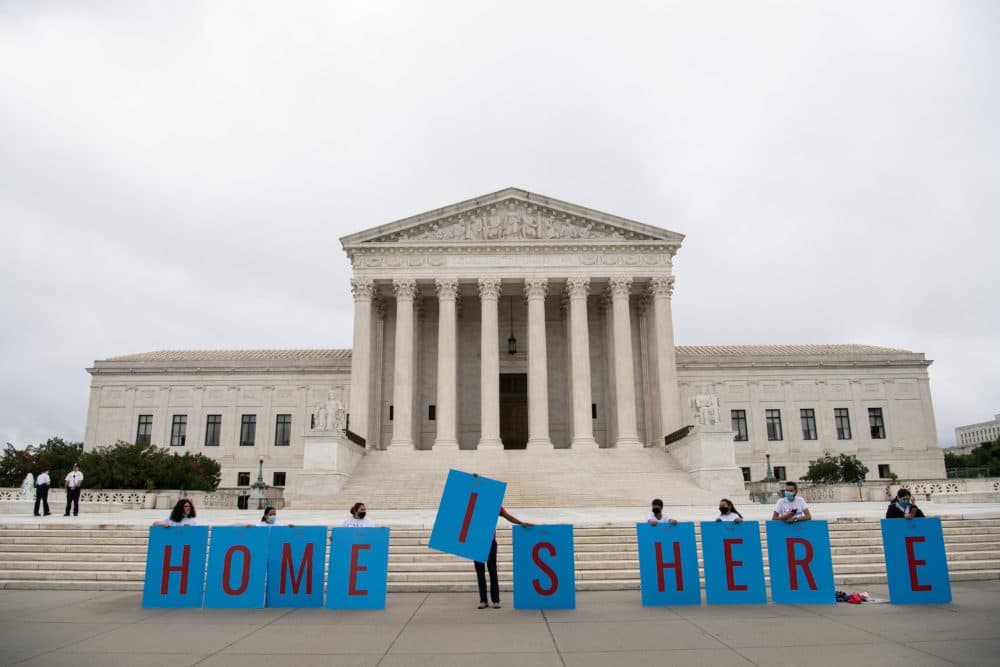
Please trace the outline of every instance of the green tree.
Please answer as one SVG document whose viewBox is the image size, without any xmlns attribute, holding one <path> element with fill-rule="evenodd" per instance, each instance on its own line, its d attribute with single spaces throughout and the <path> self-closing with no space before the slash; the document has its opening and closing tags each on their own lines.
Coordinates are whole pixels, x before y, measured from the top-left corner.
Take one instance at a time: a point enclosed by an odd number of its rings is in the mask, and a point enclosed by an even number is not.
<svg viewBox="0 0 1000 667">
<path fill-rule="evenodd" d="M 1000 437 L 992 442 L 983 443 L 967 454 L 955 454 L 946 452 L 944 456 L 946 468 L 988 468 L 990 476 L 1000 476 Z"/>
<path fill-rule="evenodd" d="M 823 457 L 810 462 L 808 471 L 801 479 L 809 482 L 826 484 L 846 482 L 856 482 L 860 480 L 864 480 L 869 470 L 855 455 L 841 454 L 835 457 L 826 451 Z"/>
</svg>

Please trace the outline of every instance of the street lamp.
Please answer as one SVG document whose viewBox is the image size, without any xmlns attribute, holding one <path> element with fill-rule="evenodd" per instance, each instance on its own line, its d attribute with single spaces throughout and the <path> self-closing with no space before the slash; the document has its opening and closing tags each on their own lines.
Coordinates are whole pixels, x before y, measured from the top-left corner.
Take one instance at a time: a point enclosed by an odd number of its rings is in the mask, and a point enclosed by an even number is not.
<svg viewBox="0 0 1000 667">
<path fill-rule="evenodd" d="M 250 497 L 258 500 L 258 509 L 263 509 L 263 505 L 265 496 L 266 484 L 264 483 L 262 471 L 263 461 L 263 457 L 259 457 L 259 467 L 257 479 L 251 486 Z"/>
<path fill-rule="evenodd" d="M 764 481 L 767 482 L 775 482 L 776 480 L 774 476 L 771 464 L 771 454 L 769 450 L 765 452 L 766 464 L 766 475 Z"/>
</svg>

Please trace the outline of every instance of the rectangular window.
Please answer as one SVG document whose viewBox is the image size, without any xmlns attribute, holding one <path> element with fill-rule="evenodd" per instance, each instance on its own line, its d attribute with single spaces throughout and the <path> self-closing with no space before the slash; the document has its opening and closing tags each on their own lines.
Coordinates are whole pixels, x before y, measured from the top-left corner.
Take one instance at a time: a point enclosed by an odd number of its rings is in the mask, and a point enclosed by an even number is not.
<svg viewBox="0 0 1000 667">
<path fill-rule="evenodd" d="M 275 446 L 289 446 L 290 442 L 291 428 L 292 418 L 291 414 L 280 414 L 276 416 Z"/>
<path fill-rule="evenodd" d="M 286 485 L 286 472 L 273 472 L 273 486 L 282 487 Z"/>
<path fill-rule="evenodd" d="M 240 446 L 255 446 L 256 416 L 257 415 L 245 414 L 241 416 Z"/>
<path fill-rule="evenodd" d="M 878 474 L 880 479 L 887 479 L 891 478 L 891 470 L 889 464 L 878 464 Z"/>
<path fill-rule="evenodd" d="M 436 405 L 428 405 L 428 421 L 436 421 Z"/>
<path fill-rule="evenodd" d="M 786 466 L 774 466 L 773 471 L 776 480 L 780 481 L 784 481 L 787 479 L 786 470 Z"/>
<path fill-rule="evenodd" d="M 817 440 L 817 432 L 815 414 L 815 409 L 800 409 L 800 415 L 803 438 L 805 440 Z"/>
<path fill-rule="evenodd" d="M 174 415 L 172 419 L 171 436 L 170 442 L 171 446 L 184 447 L 186 440 L 186 431 L 187 415 Z"/>
<path fill-rule="evenodd" d="M 766 418 L 767 436 L 769 441 L 779 441 L 783 440 L 783 436 L 782 429 L 780 411 L 779 409 L 768 409 L 766 412 Z"/>
<path fill-rule="evenodd" d="M 250 472 L 238 472 L 237 477 L 237 486 L 250 486 Z"/>
<path fill-rule="evenodd" d="M 733 440 L 739 442 L 744 442 L 748 441 L 748 432 L 746 414 L 745 410 L 734 410 L 731 410 L 731 423 L 734 434 Z"/>
<path fill-rule="evenodd" d="M 744 482 L 748 482 L 752 481 L 752 475 L 750 467 L 742 467 L 741 470 Z"/>
<path fill-rule="evenodd" d="M 849 415 L 849 410 L 846 408 L 835 408 L 835 420 L 837 436 L 837 440 L 848 440 L 852 439 Z"/>
<path fill-rule="evenodd" d="M 597 407 L 596 403 L 592 403 L 591 407 L 592 419 L 597 419 Z"/>
<path fill-rule="evenodd" d="M 393 421 L 394 417 L 394 406 L 390 404 L 388 407 L 388 417 L 389 421 Z"/>
<path fill-rule="evenodd" d="M 136 444 L 145 445 L 149 445 L 151 441 L 152 415 L 139 415 L 136 439 Z"/>
<path fill-rule="evenodd" d="M 871 439 L 885 439 L 885 432 L 883 414 L 881 408 L 868 408 L 868 412 L 871 437 Z"/>
<path fill-rule="evenodd" d="M 204 444 L 206 447 L 211 446 L 219 446 L 220 442 L 221 422 L 221 415 L 207 415 L 205 438 Z"/>
</svg>

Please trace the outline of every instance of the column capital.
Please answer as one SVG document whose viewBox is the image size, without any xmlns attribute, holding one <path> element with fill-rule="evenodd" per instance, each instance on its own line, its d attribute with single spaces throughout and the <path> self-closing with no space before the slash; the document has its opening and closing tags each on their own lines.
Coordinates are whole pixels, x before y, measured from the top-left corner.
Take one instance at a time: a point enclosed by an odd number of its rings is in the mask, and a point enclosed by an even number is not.
<svg viewBox="0 0 1000 667">
<path fill-rule="evenodd" d="M 548 280 L 544 278 L 530 278 L 525 280 L 524 295 L 527 300 L 535 299 L 544 299 L 547 294 L 548 288 Z"/>
<path fill-rule="evenodd" d="M 439 300 L 455 300 L 457 295 L 458 287 L 458 280 L 455 278 L 444 278 L 435 280 L 435 287 Z"/>
<path fill-rule="evenodd" d="M 632 282 L 632 277 L 625 275 L 616 275 L 609 278 L 608 292 L 612 298 L 628 298 L 630 294 Z"/>
<path fill-rule="evenodd" d="M 480 278 L 478 281 L 478 292 L 481 299 L 490 299 L 495 300 L 499 297 L 501 286 L 501 280 L 498 278 Z"/>
<path fill-rule="evenodd" d="M 374 283 L 371 279 L 351 279 L 351 291 L 355 300 L 372 299 L 376 293 Z"/>
<path fill-rule="evenodd" d="M 585 298 L 589 295 L 590 283 L 590 279 L 585 277 L 573 277 L 567 279 L 566 286 L 566 292 L 570 298 Z"/>
<path fill-rule="evenodd" d="M 675 281 L 674 276 L 656 276 L 651 279 L 649 289 L 650 295 L 654 298 L 663 296 L 670 298 L 673 292 Z"/>
<path fill-rule="evenodd" d="M 413 300 L 416 293 L 416 281 L 412 279 L 401 279 L 397 280 L 393 280 L 393 289 L 397 300 Z"/>
</svg>

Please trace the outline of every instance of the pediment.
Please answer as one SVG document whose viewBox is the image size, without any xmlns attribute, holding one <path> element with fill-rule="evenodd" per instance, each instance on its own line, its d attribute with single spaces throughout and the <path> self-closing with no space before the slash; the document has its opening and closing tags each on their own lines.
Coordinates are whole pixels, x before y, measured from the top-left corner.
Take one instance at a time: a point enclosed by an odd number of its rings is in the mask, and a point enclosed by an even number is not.
<svg viewBox="0 0 1000 667">
<path fill-rule="evenodd" d="M 412 243 L 419 245 L 432 244 L 566 242 L 658 242 L 679 245 L 684 235 L 663 229 L 517 189 L 509 188 L 498 192 L 411 217 L 341 238 L 344 248 L 376 244 Z"/>
</svg>

